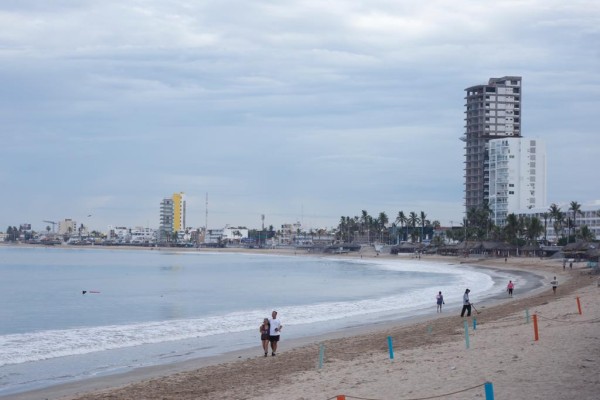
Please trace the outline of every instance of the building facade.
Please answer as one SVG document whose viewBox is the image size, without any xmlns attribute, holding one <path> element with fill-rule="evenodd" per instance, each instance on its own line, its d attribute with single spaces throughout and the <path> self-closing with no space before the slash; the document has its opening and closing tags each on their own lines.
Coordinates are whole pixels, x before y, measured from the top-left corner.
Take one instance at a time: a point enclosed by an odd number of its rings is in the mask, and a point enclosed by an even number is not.
<svg viewBox="0 0 600 400">
<path fill-rule="evenodd" d="M 487 157 L 487 143 L 492 139 L 515 137 L 521 137 L 521 122 L 522 78 L 517 76 L 507 76 L 500 78 L 490 78 L 488 84 L 473 86 L 466 89 L 465 134 L 461 138 L 465 143 L 465 209 L 482 208 L 486 203 L 489 193 L 489 178 L 485 169 Z"/>
<path fill-rule="evenodd" d="M 186 230 L 186 201 L 185 194 L 182 192 L 173 194 L 172 198 L 173 202 L 173 231 L 177 232 Z"/>
<path fill-rule="evenodd" d="M 183 192 L 173 194 L 171 198 L 164 198 L 160 204 L 160 212 L 159 235 L 160 239 L 164 239 L 167 233 L 170 234 L 174 232 L 181 232 L 185 230 L 186 226 L 186 200 Z"/>
<path fill-rule="evenodd" d="M 77 233 L 77 224 L 75 220 L 69 219 L 65 219 L 63 220 L 58 222 L 58 234 L 63 235 L 67 234 L 68 235 Z"/>
<path fill-rule="evenodd" d="M 174 216 L 173 198 L 164 198 L 160 204 L 160 213 L 159 234 L 159 238 L 163 239 L 166 234 L 171 234 L 174 230 L 174 226 L 173 222 Z"/>
<path fill-rule="evenodd" d="M 546 151 L 544 142 L 538 139 L 505 138 L 489 140 L 487 147 L 487 157 L 484 170 L 487 177 L 489 190 L 483 200 L 487 203 L 492 213 L 492 219 L 495 224 L 501 227 L 505 225 L 507 215 L 521 210 L 546 207 Z"/>
<path fill-rule="evenodd" d="M 558 224 L 552 219 L 548 207 L 544 208 L 537 208 L 520 210 L 514 213 L 524 217 L 537 217 L 545 228 L 545 234 L 548 241 L 557 244 L 559 237 L 568 235 L 568 227 L 565 220 L 562 224 Z M 576 215 L 576 227 L 572 227 L 578 229 L 584 226 L 588 227 L 596 239 L 600 239 L 600 205 L 581 205 L 581 214 Z M 559 204 L 558 207 L 565 214 L 565 218 L 574 218 L 573 212 L 569 210 L 569 204 Z"/>
</svg>

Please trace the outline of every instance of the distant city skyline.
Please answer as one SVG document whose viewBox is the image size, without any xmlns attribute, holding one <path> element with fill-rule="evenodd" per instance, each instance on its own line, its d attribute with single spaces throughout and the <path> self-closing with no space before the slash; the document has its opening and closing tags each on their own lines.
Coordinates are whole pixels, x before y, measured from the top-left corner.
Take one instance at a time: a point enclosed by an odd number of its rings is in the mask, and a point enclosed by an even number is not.
<svg viewBox="0 0 600 400">
<path fill-rule="evenodd" d="M 421 211 L 445 225 L 459 225 L 464 215 L 464 144 L 457 139 L 464 134 L 464 89 L 493 77 L 523 76 L 521 136 L 545 141 L 547 153 L 547 201 L 566 205 L 572 199 L 589 206 L 600 205 L 596 165 L 600 150 L 596 114 L 600 106 L 600 58 L 597 51 L 600 4 L 590 1 L 571 3 L 553 1 L 494 2 L 481 6 L 471 2 L 342 2 L 211 2 L 149 0 L 139 4 L 93 0 L 74 3 L 25 1 L 0 3 L 0 86 L 0 132 L 1 186 L 0 225 L 3 229 L 29 222 L 37 232 L 45 229 L 47 222 L 70 218 L 100 231 L 112 226 L 159 226 L 159 204 L 167 194 L 186 193 L 186 225 L 204 227 L 207 192 L 209 228 L 228 225 L 255 227 L 265 226 L 301 222 L 307 229 L 337 226 L 340 217 L 385 212 L 391 222 L 399 212 Z"/>
</svg>

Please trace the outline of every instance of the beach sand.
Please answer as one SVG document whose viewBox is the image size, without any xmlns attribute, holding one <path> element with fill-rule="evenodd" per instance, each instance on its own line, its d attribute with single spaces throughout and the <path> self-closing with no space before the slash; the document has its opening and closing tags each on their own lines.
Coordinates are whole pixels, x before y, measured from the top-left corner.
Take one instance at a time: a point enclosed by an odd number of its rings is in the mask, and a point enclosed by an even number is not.
<svg viewBox="0 0 600 400">
<path fill-rule="evenodd" d="M 105 377 L 7 397 L 11 399 L 67 399 L 71 400 L 130 399 L 241 399 L 288 400 L 331 399 L 344 394 L 349 399 L 421 399 L 436 396 L 446 399 L 485 399 L 483 383 L 491 381 L 496 399 L 600 399 L 600 289 L 597 285 L 597 276 L 588 275 L 582 263 L 564 272 L 559 261 L 530 258 L 492 259 L 466 259 L 427 256 L 426 259 L 455 264 L 464 263 L 494 268 L 533 271 L 547 278 L 556 275 L 560 283 L 557 293 L 553 294 L 550 286 L 520 295 L 518 285 L 513 298 L 489 305 L 477 304 L 476 293 L 471 293 L 471 299 L 479 311 L 470 318 L 460 318 L 460 309 L 445 309 L 442 314 L 436 314 L 433 303 L 431 319 L 394 323 L 292 342 L 283 337 L 277 357 L 263 357 L 258 339 L 256 349 L 226 355 L 221 357 L 152 368 L 121 375 Z M 539 341 L 534 340 L 533 314 L 538 318 Z M 388 337 L 393 339 L 394 360 L 390 359 Z M 324 351 L 323 364 L 319 369 L 319 352 L 322 344 Z M 468 323 L 469 349 L 465 337 L 464 320 Z M 580 299 L 582 315 L 578 312 L 576 297 Z M 531 317 L 527 323 L 526 309 Z"/>
</svg>

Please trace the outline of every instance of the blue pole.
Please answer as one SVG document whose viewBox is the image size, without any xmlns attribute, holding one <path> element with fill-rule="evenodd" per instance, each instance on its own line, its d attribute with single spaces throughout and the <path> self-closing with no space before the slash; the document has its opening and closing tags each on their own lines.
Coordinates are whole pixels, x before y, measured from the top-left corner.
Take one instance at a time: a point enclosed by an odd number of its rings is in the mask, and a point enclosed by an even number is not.
<svg viewBox="0 0 600 400">
<path fill-rule="evenodd" d="M 525 310 L 526 314 L 526 323 L 528 324 L 530 319 L 529 314 L 529 310 L 527 309 Z"/>
<path fill-rule="evenodd" d="M 428 334 L 431 334 L 432 332 L 432 327 L 429 325 L 427 329 Z"/>
<path fill-rule="evenodd" d="M 319 357 L 319 369 L 322 369 L 323 365 L 324 353 L 324 345 L 322 344 L 320 344 Z"/>
<path fill-rule="evenodd" d="M 477 322 L 476 318 L 473 318 L 473 330 L 476 330 L 477 326 Z"/>
<path fill-rule="evenodd" d="M 484 388 L 485 386 L 485 400 L 494 400 L 494 396 L 493 385 L 491 382 L 486 382 Z"/>
<path fill-rule="evenodd" d="M 392 337 L 390 336 L 388 336 L 388 341 L 389 353 L 390 359 L 394 359 L 394 354 L 392 342 Z"/>
<path fill-rule="evenodd" d="M 465 334 L 466 348 L 467 349 L 469 349 L 470 345 L 469 340 L 468 327 L 468 323 L 465 319 L 464 324 Z"/>
</svg>

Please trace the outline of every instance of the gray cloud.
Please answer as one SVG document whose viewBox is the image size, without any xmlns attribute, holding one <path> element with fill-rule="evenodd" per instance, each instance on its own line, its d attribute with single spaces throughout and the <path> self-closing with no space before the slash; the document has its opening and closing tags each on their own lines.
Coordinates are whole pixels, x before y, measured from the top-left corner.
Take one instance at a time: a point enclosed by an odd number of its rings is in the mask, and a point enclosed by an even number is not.
<svg viewBox="0 0 600 400">
<path fill-rule="evenodd" d="M 458 137 L 463 134 L 464 88 L 486 82 L 489 77 L 518 74 L 524 78 L 523 134 L 547 141 L 549 201 L 591 202 L 600 197 L 593 186 L 577 183 L 594 181 L 597 125 L 593 117 L 600 100 L 598 35 L 600 8 L 595 2 L 505 1 L 492 3 L 431 1 L 419 3 L 391 1 L 347 2 L 250 2 L 137 1 L 88 1 L 4 1 L 0 6 L 0 115 L 2 119 L 0 156 L 7 166 L 0 174 L 3 193 L 13 193 L 0 210 L 0 226 L 30 222 L 39 229 L 42 219 L 81 218 L 94 209 L 93 223 L 100 229 L 109 224 L 156 226 L 160 199 L 180 190 L 189 194 L 190 225 L 204 225 L 204 194 L 209 192 L 211 220 L 217 226 L 225 223 L 256 226 L 263 212 L 274 226 L 300 218 L 315 226 L 334 226 L 342 215 L 358 215 L 363 208 L 371 213 L 421 210 L 447 224 L 462 218 L 463 149 Z"/>
</svg>

